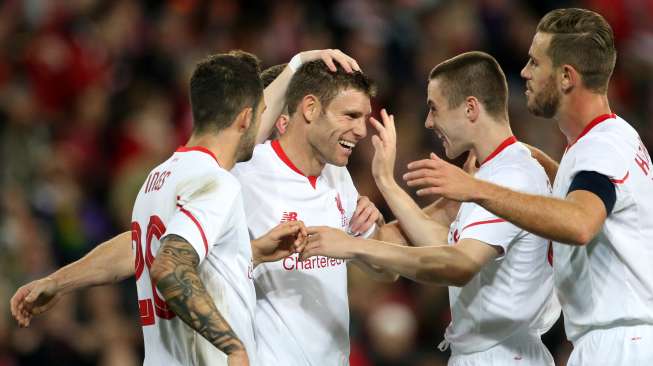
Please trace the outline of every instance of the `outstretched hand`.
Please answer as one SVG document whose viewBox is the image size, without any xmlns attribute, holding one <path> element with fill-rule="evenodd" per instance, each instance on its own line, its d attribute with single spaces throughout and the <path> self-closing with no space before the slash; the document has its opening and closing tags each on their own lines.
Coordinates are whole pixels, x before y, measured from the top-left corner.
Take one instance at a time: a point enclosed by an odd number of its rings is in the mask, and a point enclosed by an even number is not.
<svg viewBox="0 0 653 366">
<path fill-rule="evenodd" d="M 333 258 L 346 259 L 351 259 L 354 255 L 351 249 L 353 244 L 357 239 L 353 238 L 340 229 L 325 226 L 307 227 L 308 236 L 309 235 L 306 246 L 300 255 L 300 260 L 305 260 L 313 256 L 319 255 Z"/>
<path fill-rule="evenodd" d="M 433 195 L 441 195 L 449 199 L 457 201 L 466 202 L 473 201 L 478 193 L 479 181 L 469 174 L 461 169 L 443 160 L 433 153 L 431 153 L 430 158 L 412 162 L 407 166 L 410 171 L 403 176 L 408 186 L 415 187 L 421 187 L 417 192 L 418 196 Z"/>
<path fill-rule="evenodd" d="M 47 311 L 53 307 L 61 297 L 55 281 L 49 277 L 46 277 L 41 279 L 33 281 L 19 288 L 10 300 L 11 313 L 21 327 L 28 327 L 33 317 Z"/>
<path fill-rule="evenodd" d="M 289 256 L 294 253 L 299 253 L 303 251 L 306 244 L 306 240 L 308 236 L 306 228 L 302 221 L 288 221 L 280 224 L 273 228 L 261 237 L 252 241 L 252 249 L 254 261 L 256 265 L 265 262 L 269 262 L 276 261 Z"/>
<path fill-rule="evenodd" d="M 382 108 L 381 117 L 383 123 L 370 116 L 370 122 L 377 131 L 377 135 L 372 136 L 372 142 L 375 152 L 372 162 L 372 173 L 378 185 L 382 181 L 394 180 L 394 169 L 396 157 L 396 132 L 394 120 L 394 116 L 388 114 L 386 110 Z"/>
</svg>

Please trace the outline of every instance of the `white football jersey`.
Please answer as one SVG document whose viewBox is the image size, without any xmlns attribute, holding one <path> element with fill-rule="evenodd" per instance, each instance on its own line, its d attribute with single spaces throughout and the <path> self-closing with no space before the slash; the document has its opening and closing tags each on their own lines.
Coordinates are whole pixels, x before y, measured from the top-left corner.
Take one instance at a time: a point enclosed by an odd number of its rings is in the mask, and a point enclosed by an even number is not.
<svg viewBox="0 0 653 366">
<path fill-rule="evenodd" d="M 464 239 L 474 239 L 501 248 L 504 254 L 492 262 L 487 263 L 473 279 L 462 288 L 449 286 L 449 295 L 452 319 L 444 337 L 451 343 L 453 354 L 466 354 L 484 351 L 516 335 L 522 334 L 539 336 L 550 328 L 559 317 L 560 307 L 553 292 L 553 270 L 548 258 L 549 242 L 500 218 L 474 203 L 462 203 L 455 221 L 451 224 L 448 241 L 451 246 Z M 475 176 L 480 179 L 523 192 L 541 195 L 550 195 L 551 187 L 543 168 L 532 158 L 529 150 L 517 141 L 514 136 L 503 142 L 483 163 Z"/>
<path fill-rule="evenodd" d="M 139 308 L 144 337 L 145 365 L 228 365 L 226 356 L 172 312 L 150 278 L 149 270 L 160 246 L 160 239 L 169 234 L 178 235 L 190 243 L 196 251 L 201 260 L 198 268 L 201 279 L 220 312 L 246 347 L 251 364 L 257 366 L 256 349 L 253 326 L 255 293 L 251 277 L 252 256 L 239 183 L 229 172 L 221 168 L 213 154 L 209 150 L 199 147 L 189 148 L 181 147 L 166 161 L 152 170 L 138 194 L 134 206 L 132 217 L 132 237 L 136 260 L 135 265 Z"/>
<path fill-rule="evenodd" d="M 279 261 L 258 265 L 253 272 L 257 298 L 255 327 L 260 359 L 263 365 L 347 365 L 349 361 L 349 317 L 346 261 L 324 257 L 315 257 L 300 262 L 296 254 Z M 256 146 L 251 161 L 237 164 L 232 173 L 241 181 L 249 230 L 252 237 L 259 237 L 283 221 L 301 220 L 308 226 L 329 226 L 346 230 L 357 205 L 358 194 L 346 168 L 327 164 L 319 177 L 305 177 L 294 165 L 284 152 L 277 140 Z"/>
<path fill-rule="evenodd" d="M 554 196 L 561 198 L 566 197 L 572 181 L 579 171 L 595 171 L 611 179 L 616 189 L 616 203 L 598 235 L 585 246 L 576 246 L 554 243 L 553 251 L 556 286 L 565 317 L 565 329 L 568 337 L 573 343 L 590 330 L 640 324 L 653 324 L 653 177 L 651 159 L 638 134 L 627 122 L 613 114 L 601 116 L 592 121 L 574 143 L 568 147 L 561 161 L 554 185 Z"/>
</svg>

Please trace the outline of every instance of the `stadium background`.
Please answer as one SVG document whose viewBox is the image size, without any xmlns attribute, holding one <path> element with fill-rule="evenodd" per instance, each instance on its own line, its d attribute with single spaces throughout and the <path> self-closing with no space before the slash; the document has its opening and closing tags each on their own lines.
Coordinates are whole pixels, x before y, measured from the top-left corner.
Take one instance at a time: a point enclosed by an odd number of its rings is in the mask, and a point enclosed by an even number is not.
<svg viewBox="0 0 653 366">
<path fill-rule="evenodd" d="M 510 115 L 515 136 L 559 158 L 566 144 L 553 122 L 532 117 L 525 109 L 524 82 L 519 78 L 537 21 L 549 9 L 578 5 L 604 14 L 614 29 L 619 55 L 610 91 L 612 109 L 635 126 L 651 151 L 653 139 L 653 2 L 649 0 L 524 1 L 508 0 L 448 1 L 404 0 L 298 1 L 172 0 L 166 1 L 36 0 L 5 0 L 0 3 L 0 147 L 0 366 L 35 365 L 139 365 L 142 359 L 142 337 L 137 315 L 133 279 L 115 286 L 96 288 L 63 298 L 53 311 L 35 321 L 29 329 L 18 329 L 9 314 L 8 301 L 15 288 L 82 256 L 96 244 L 129 227 L 132 201 L 147 171 L 187 139 L 191 124 L 187 94 L 188 79 L 195 62 L 207 54 L 239 48 L 258 54 L 267 66 L 286 61 L 299 50 L 337 47 L 352 55 L 379 84 L 379 95 L 373 102 L 375 112 L 384 106 L 396 115 L 399 139 L 397 173 L 402 174 L 405 163 L 442 148 L 431 132 L 424 129 L 426 75 L 435 64 L 460 52 L 476 49 L 494 54 L 506 72 L 511 90 Z M 446 288 L 418 285 L 405 280 L 389 285 L 376 283 L 353 271 L 350 280 L 352 366 L 383 365 L 444 365 L 448 355 L 435 349 L 449 320 Z M 361 193 L 370 196 L 390 219 L 391 215 L 375 188 L 367 163 L 373 151 L 368 139 L 357 147 L 349 168 Z M 559 365 L 564 365 L 570 349 L 560 323 L 544 338 Z"/>
</svg>

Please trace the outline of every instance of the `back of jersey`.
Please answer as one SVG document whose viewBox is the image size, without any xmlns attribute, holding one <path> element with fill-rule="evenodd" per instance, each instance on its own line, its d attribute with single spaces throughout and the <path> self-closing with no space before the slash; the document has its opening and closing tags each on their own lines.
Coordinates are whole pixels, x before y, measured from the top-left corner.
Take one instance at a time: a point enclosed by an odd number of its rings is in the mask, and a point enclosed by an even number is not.
<svg viewBox="0 0 653 366">
<path fill-rule="evenodd" d="M 150 172 L 135 201 L 132 217 L 132 246 L 135 253 L 135 274 L 137 285 L 140 318 L 143 329 L 145 352 L 145 365 L 199 365 L 208 363 L 226 366 L 226 356 L 184 322 L 169 308 L 150 277 L 150 269 L 161 244 L 160 240 L 169 234 L 180 236 L 194 248 L 200 259 L 198 272 L 208 292 L 212 297 L 218 309 L 244 344 L 250 355 L 250 361 L 254 359 L 255 346 L 252 325 L 255 297 L 252 283 L 248 273 L 251 262 L 251 252 L 238 181 L 220 167 L 212 153 L 202 148 L 180 148 L 173 156 Z"/>
</svg>

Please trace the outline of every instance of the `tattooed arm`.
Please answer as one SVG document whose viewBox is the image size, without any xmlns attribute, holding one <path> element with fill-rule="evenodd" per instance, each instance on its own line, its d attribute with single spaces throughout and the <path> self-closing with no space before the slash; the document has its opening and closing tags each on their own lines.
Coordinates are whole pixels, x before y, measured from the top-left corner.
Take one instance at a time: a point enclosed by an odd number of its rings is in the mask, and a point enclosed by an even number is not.
<svg viewBox="0 0 653 366">
<path fill-rule="evenodd" d="M 165 237 L 150 271 L 151 276 L 170 308 L 185 322 L 229 357 L 229 365 L 248 365 L 248 358 L 243 344 L 217 309 L 213 300 L 208 293 L 197 271 L 199 263 L 199 257 L 195 250 L 186 240 L 179 236 L 171 234 Z"/>
</svg>

